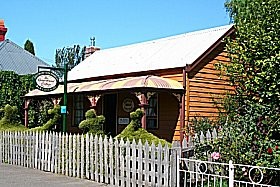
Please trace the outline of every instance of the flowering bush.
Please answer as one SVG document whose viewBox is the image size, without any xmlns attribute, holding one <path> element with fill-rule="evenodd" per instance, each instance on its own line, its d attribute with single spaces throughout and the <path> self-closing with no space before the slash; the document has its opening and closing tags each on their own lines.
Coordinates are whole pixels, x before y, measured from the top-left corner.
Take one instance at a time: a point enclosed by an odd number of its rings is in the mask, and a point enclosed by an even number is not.
<svg viewBox="0 0 280 187">
<path fill-rule="evenodd" d="M 261 166 L 268 167 L 279 168 L 280 164 L 280 151 L 279 147 L 280 143 L 280 138 L 279 134 L 280 130 L 280 120 L 279 115 L 276 110 L 265 108 L 257 103 L 248 104 L 244 110 L 247 111 L 243 113 L 235 112 L 227 113 L 228 116 L 220 119 L 227 119 L 227 121 L 220 121 L 221 124 L 224 124 L 218 134 L 218 138 L 210 141 L 204 141 L 206 142 L 196 144 L 196 157 L 203 160 L 207 160 L 210 153 L 213 161 L 228 163 L 230 159 L 237 164 L 241 164 Z M 267 172 L 262 182 L 272 184 L 270 183 L 280 184 L 280 178 L 278 174 L 271 173 Z M 239 178 L 248 178 L 248 171 L 238 173 Z M 255 174 L 257 178 L 259 176 Z"/>
<path fill-rule="evenodd" d="M 220 157 L 220 153 L 218 152 L 214 152 L 211 154 L 211 158 L 214 160 L 218 160 Z"/>
</svg>

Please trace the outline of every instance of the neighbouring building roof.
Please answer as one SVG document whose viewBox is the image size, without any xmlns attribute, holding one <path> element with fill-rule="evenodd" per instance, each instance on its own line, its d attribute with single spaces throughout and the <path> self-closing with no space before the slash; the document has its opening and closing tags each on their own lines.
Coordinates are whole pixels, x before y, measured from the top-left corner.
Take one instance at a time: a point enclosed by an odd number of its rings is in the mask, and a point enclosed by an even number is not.
<svg viewBox="0 0 280 187">
<path fill-rule="evenodd" d="M 32 74 L 37 73 L 38 69 L 38 66 L 51 66 L 46 63 L 32 54 L 22 48 L 8 39 L 7 39 L 2 42 L 0 42 L 0 70 L 11 71 L 13 71 L 20 75 L 27 74 Z"/>
<path fill-rule="evenodd" d="M 203 30 L 177 35 L 160 39 L 124 46 L 96 51 L 69 72 L 69 80 L 87 79 L 86 78 L 121 74 L 138 72 L 156 70 L 183 67 L 194 62 L 206 51 L 210 48 L 218 41 L 222 39 L 233 27 L 233 25 L 228 25 L 219 27 Z"/>
</svg>

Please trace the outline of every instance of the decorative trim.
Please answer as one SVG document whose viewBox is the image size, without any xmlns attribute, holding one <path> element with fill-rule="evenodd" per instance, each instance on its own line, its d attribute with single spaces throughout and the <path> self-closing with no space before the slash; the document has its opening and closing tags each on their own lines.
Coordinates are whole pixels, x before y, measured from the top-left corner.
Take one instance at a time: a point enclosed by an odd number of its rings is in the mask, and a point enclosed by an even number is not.
<svg viewBox="0 0 280 187">
<path fill-rule="evenodd" d="M 182 99 L 182 94 L 176 93 L 172 93 L 177 99 L 180 103 Z"/>
<path fill-rule="evenodd" d="M 31 101 L 31 99 L 26 99 L 25 102 L 25 108 L 23 109 L 27 110 Z"/>
<path fill-rule="evenodd" d="M 57 98 L 51 98 L 54 105 L 58 105 L 62 99 L 61 97 Z"/>
<path fill-rule="evenodd" d="M 92 107 L 95 106 L 96 106 L 97 103 L 101 96 L 102 95 L 97 95 L 91 96 L 93 95 L 88 95 L 87 98 L 88 98 L 90 102 Z"/>
<path fill-rule="evenodd" d="M 133 92 L 138 99 L 141 104 L 142 102 L 142 93 L 140 92 Z"/>
<path fill-rule="evenodd" d="M 147 98 L 148 102 L 149 100 L 155 93 L 156 92 L 147 92 Z"/>
</svg>

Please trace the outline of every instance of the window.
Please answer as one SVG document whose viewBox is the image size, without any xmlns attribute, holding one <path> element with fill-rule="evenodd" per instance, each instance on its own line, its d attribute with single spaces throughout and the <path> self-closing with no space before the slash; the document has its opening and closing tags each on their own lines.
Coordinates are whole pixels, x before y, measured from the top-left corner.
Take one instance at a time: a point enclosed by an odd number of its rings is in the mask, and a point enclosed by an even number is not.
<svg viewBox="0 0 280 187">
<path fill-rule="evenodd" d="M 78 127 L 79 123 L 84 119 L 84 111 L 83 104 L 84 98 L 83 100 L 83 95 L 75 95 L 73 100 L 74 108 L 74 123 L 72 123 L 73 126 Z"/>
<path fill-rule="evenodd" d="M 147 107 L 146 114 L 146 121 L 147 129 L 154 129 L 158 128 L 158 96 L 159 95 L 155 94 L 149 99 L 149 106 Z"/>
</svg>

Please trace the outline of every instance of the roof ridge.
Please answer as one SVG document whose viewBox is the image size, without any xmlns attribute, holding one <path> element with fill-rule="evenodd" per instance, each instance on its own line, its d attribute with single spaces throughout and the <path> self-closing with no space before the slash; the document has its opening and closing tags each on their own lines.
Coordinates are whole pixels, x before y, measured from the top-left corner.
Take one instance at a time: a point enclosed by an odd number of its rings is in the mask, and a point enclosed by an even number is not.
<svg viewBox="0 0 280 187">
<path fill-rule="evenodd" d="M 234 24 L 228 24 L 230 25 L 226 25 L 215 27 L 199 30 L 192 31 L 179 34 L 168 36 L 160 38 L 148 40 L 146 41 L 133 43 L 121 46 L 118 46 L 101 50 L 95 52 L 102 52 L 107 50 L 113 50 L 117 48 L 120 49 L 120 48 L 124 48 L 141 45 L 149 44 L 161 41 L 166 41 L 179 38 L 180 37 L 190 36 L 204 34 L 204 33 L 208 33 L 221 30 L 224 29 L 229 29 L 234 26 L 232 25 Z"/>
</svg>

